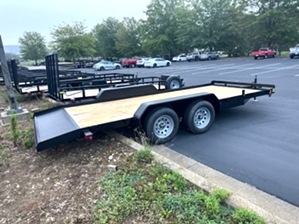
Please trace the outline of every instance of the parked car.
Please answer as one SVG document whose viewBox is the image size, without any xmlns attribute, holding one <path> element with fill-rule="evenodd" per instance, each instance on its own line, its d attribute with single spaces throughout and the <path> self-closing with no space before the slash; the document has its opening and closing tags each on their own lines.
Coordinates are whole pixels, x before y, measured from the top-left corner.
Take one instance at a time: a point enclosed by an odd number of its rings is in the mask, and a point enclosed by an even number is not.
<svg viewBox="0 0 299 224">
<path fill-rule="evenodd" d="M 217 52 L 213 52 L 212 51 L 208 52 L 205 52 L 201 53 L 200 58 L 200 60 L 206 60 L 219 59 L 219 54 Z"/>
<path fill-rule="evenodd" d="M 120 64 L 108 61 L 103 60 L 93 65 L 93 69 L 101 71 L 106 70 L 120 69 L 122 66 Z"/>
<path fill-rule="evenodd" d="M 139 67 L 144 67 L 144 63 L 151 58 L 141 58 L 139 59 L 138 59 L 136 64 L 138 68 Z"/>
<path fill-rule="evenodd" d="M 252 53 L 252 57 L 253 55 L 254 59 L 263 58 L 265 59 L 269 57 L 276 57 L 276 51 L 269 48 L 261 48 L 257 51 L 253 51 Z"/>
<path fill-rule="evenodd" d="M 200 54 L 196 52 L 192 52 L 194 53 L 189 53 L 187 56 L 187 61 L 190 61 L 188 62 L 193 61 L 198 61 L 200 58 Z"/>
<path fill-rule="evenodd" d="M 168 60 L 166 60 L 162 58 L 150 58 L 149 60 L 145 61 L 144 66 L 145 67 L 150 67 L 154 68 L 157 67 L 170 66 L 171 64 L 172 63 Z"/>
<path fill-rule="evenodd" d="M 128 58 L 119 58 L 119 59 L 114 61 L 114 63 L 117 63 L 122 65 L 122 61 Z"/>
<path fill-rule="evenodd" d="M 181 54 L 172 58 L 172 61 L 176 62 L 183 61 L 187 61 L 187 56 L 185 54 Z"/>
<path fill-rule="evenodd" d="M 297 44 L 294 48 L 290 48 L 289 51 L 289 55 L 291 59 L 292 59 L 297 56 L 298 58 L 299 54 L 299 44 Z"/>
<path fill-rule="evenodd" d="M 141 58 L 136 58 L 138 57 L 134 58 L 126 59 L 122 60 L 122 66 L 124 67 L 131 68 L 129 67 L 133 68 L 137 66 L 137 60 Z"/>
</svg>

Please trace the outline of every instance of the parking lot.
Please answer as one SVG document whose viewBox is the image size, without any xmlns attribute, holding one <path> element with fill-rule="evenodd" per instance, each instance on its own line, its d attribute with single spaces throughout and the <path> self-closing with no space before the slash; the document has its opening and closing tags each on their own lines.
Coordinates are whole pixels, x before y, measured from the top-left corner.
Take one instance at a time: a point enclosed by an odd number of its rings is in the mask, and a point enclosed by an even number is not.
<svg viewBox="0 0 299 224">
<path fill-rule="evenodd" d="M 145 68 L 122 68 L 121 73 L 134 73 L 140 76 L 179 75 L 185 80 L 186 86 L 208 83 L 214 80 L 252 82 L 256 76 L 258 83 L 276 84 L 276 93 L 271 97 L 264 96 L 250 101 L 244 106 L 227 110 L 217 115 L 213 126 L 207 133 L 200 135 L 193 135 L 181 129 L 174 140 L 165 145 L 169 148 L 194 159 L 210 167 L 244 182 L 295 205 L 299 206 L 299 121 L 298 117 L 299 105 L 299 59 L 275 58 L 256 60 L 252 58 L 244 58 L 192 62 L 180 62 L 174 63 L 169 67 L 151 69 Z"/>
</svg>

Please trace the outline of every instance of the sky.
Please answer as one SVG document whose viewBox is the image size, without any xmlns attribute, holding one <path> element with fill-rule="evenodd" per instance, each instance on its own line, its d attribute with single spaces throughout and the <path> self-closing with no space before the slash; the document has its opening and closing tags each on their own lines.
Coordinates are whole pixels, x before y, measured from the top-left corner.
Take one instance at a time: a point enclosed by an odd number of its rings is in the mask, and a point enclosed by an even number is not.
<svg viewBox="0 0 299 224">
<path fill-rule="evenodd" d="M 19 38 L 23 36 L 24 32 L 38 32 L 44 37 L 47 43 L 51 40 L 50 32 L 54 28 L 60 25 L 71 24 L 74 22 L 83 22 L 88 27 L 87 31 L 90 31 L 96 25 L 109 17 L 113 17 L 121 21 L 125 17 L 133 17 L 136 19 L 146 19 L 144 11 L 146 11 L 146 7 L 150 2 L 152 0 L 79 0 L 0 0 L 0 34 L 2 38 L 3 45 L 18 45 Z"/>
</svg>

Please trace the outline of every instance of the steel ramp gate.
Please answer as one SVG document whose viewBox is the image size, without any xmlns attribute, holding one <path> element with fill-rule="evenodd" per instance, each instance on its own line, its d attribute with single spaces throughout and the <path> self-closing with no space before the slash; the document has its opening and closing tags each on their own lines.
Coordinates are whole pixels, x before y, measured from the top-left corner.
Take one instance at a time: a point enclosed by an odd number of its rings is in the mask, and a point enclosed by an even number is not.
<svg viewBox="0 0 299 224">
<path fill-rule="evenodd" d="M 36 113 L 34 117 L 35 134 L 35 138 L 37 151 L 41 151 L 48 148 L 55 146 L 59 144 L 67 142 L 83 136 L 83 133 L 81 129 L 71 117 L 65 110 L 64 108 L 61 107 L 53 109 L 50 113 L 46 113 L 40 112 Z"/>
</svg>

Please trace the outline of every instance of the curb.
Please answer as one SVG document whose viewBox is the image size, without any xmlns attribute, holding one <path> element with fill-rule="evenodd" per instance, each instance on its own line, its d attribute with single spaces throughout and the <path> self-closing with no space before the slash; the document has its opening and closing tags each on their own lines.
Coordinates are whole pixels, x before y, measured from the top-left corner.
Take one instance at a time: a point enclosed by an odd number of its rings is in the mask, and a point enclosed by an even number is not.
<svg viewBox="0 0 299 224">
<path fill-rule="evenodd" d="M 241 207 L 255 212 L 262 217 L 264 217 L 267 223 L 286 224 L 297 224 L 299 219 L 299 207 L 290 204 L 284 201 L 266 193 L 254 187 L 239 181 L 222 173 L 204 165 L 190 158 L 176 152 L 162 145 L 157 145 L 152 147 L 152 153 L 157 161 L 183 176 L 187 180 L 209 193 L 213 192 L 215 188 L 221 188 L 227 190 L 230 194 L 229 198 L 226 200 L 227 204 L 235 208 Z M 144 149 L 144 146 L 132 140 L 113 131 L 107 133 L 108 135 L 117 139 L 121 142 L 138 151 Z"/>
</svg>

